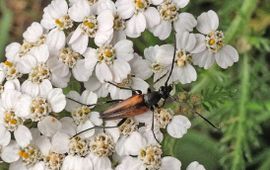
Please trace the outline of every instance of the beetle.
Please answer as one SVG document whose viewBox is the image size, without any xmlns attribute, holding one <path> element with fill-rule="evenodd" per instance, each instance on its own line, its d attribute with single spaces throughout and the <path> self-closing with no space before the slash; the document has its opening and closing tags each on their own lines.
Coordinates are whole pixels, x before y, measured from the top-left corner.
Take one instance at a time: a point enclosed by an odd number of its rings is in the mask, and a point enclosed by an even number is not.
<svg viewBox="0 0 270 170">
<path fill-rule="evenodd" d="M 108 120 L 123 119 L 115 126 L 104 127 L 102 126 L 96 126 L 82 131 L 76 134 L 76 136 L 89 130 L 96 128 L 116 128 L 120 126 L 124 123 L 127 118 L 136 116 L 144 113 L 151 110 L 152 112 L 152 131 L 153 135 L 157 142 L 159 142 L 156 137 L 154 131 L 154 112 L 155 108 L 162 107 L 166 102 L 168 98 L 170 98 L 177 102 L 170 94 L 173 89 L 173 85 L 168 83 L 173 71 L 176 54 L 176 44 L 174 44 L 175 48 L 174 54 L 172 60 L 171 66 L 169 71 L 159 78 L 155 83 L 159 81 L 164 78 L 168 74 L 169 74 L 163 86 L 161 86 L 158 90 L 152 91 L 150 88 L 146 94 L 144 94 L 139 90 L 135 90 L 131 88 L 122 87 L 115 84 L 111 82 L 106 82 L 121 89 L 130 90 L 134 93 L 131 97 L 125 100 L 116 100 L 108 101 L 105 103 L 118 102 L 118 103 L 113 105 L 108 109 L 100 113 L 100 118 L 104 120 L 104 121 Z M 212 126 L 217 129 L 219 129 L 207 119 L 197 112 L 195 113 Z"/>
</svg>

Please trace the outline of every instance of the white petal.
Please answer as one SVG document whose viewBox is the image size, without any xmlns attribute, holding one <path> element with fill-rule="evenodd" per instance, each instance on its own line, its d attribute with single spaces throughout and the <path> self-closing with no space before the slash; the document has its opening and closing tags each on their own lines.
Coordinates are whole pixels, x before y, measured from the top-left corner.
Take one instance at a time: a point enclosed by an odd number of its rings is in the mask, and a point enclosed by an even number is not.
<svg viewBox="0 0 270 170">
<path fill-rule="evenodd" d="M 138 14 L 133 16 L 130 20 L 127 21 L 126 30 L 127 37 L 128 36 L 132 38 L 135 38 L 139 37 L 144 30 L 145 30 L 146 26 L 146 21 L 145 17 L 142 13 L 138 13 Z"/>
<path fill-rule="evenodd" d="M 160 22 L 160 15 L 157 9 L 153 7 L 149 7 L 144 13 L 144 15 L 146 19 L 147 23 L 147 27 L 150 28 L 151 28 L 159 24 Z"/>
<path fill-rule="evenodd" d="M 59 122 L 56 118 L 49 116 L 48 116 L 38 123 L 38 128 L 43 135 L 50 137 L 54 135 L 62 126 L 60 122 L 60 120 Z"/>
<path fill-rule="evenodd" d="M 86 90 L 84 91 L 82 92 L 84 93 L 82 93 L 80 101 L 85 104 L 89 105 L 96 104 L 97 102 L 97 95 L 94 93 L 90 91 Z"/>
<path fill-rule="evenodd" d="M 150 61 L 143 59 L 139 55 L 135 54 L 133 59 L 130 62 L 130 63 L 132 74 L 136 75 L 136 77 L 140 78 L 144 80 L 145 80 L 151 77 L 153 73 L 151 69 L 150 70 L 151 65 Z"/>
<path fill-rule="evenodd" d="M 21 95 L 19 100 L 16 105 L 16 115 L 22 117 L 26 117 L 30 115 L 31 113 L 30 106 L 31 108 L 32 101 L 32 97 L 31 97 L 28 95 Z"/>
<path fill-rule="evenodd" d="M 43 29 L 41 25 L 39 23 L 35 22 L 31 24 L 23 34 L 23 37 L 27 42 L 34 43 L 39 40 L 39 39 L 42 35 L 43 33 Z"/>
<path fill-rule="evenodd" d="M 52 138 L 52 145 L 51 150 L 57 153 L 63 154 L 67 152 L 68 152 L 69 148 L 68 146 L 69 144 L 69 138 L 71 138 L 67 135 L 63 133 L 57 132 Z"/>
<path fill-rule="evenodd" d="M 5 55 L 8 60 L 13 61 L 14 61 L 14 60 L 18 54 L 19 51 L 21 46 L 19 43 L 15 42 L 13 42 L 6 46 L 5 51 Z"/>
<path fill-rule="evenodd" d="M 181 115 L 176 115 L 178 116 L 174 116 L 171 122 L 169 123 L 167 127 L 167 131 L 169 134 L 170 135 L 175 138 L 179 138 L 183 137 L 183 135 L 187 133 L 187 128 L 188 130 L 191 126 L 191 123 L 190 122 L 186 117 Z"/>
<path fill-rule="evenodd" d="M 196 40 L 196 44 L 194 49 L 191 49 L 193 50 L 189 52 L 193 53 L 198 53 L 202 52 L 206 49 L 205 36 L 201 34 L 195 34 Z"/>
<path fill-rule="evenodd" d="M 75 124 L 73 119 L 69 117 L 65 117 L 60 120 L 60 121 L 62 125 L 62 128 L 58 131 L 64 133 L 70 136 L 72 136 L 76 134 L 76 124 Z"/>
<path fill-rule="evenodd" d="M 117 2 L 116 0 L 115 6 L 116 4 L 117 11 L 122 18 L 125 19 L 131 18 L 135 12 L 135 7 L 132 1 L 128 0 L 118 0 Z"/>
<path fill-rule="evenodd" d="M 67 155 L 69 156 L 65 157 L 63 164 L 61 168 L 61 170 L 76 170 L 74 169 L 83 170 L 93 170 L 93 164 L 91 159 L 87 157 L 84 158 L 79 156 L 75 156 Z"/>
<path fill-rule="evenodd" d="M 190 34 L 190 33 L 185 31 L 185 32 L 178 33 L 176 34 L 177 42 L 177 49 L 180 50 L 181 50 L 181 49 L 189 52 L 193 50 L 195 47 L 196 43 L 196 39 L 195 34 Z"/>
<path fill-rule="evenodd" d="M 116 170 L 128 170 L 126 169 L 131 170 L 144 170 L 146 169 L 143 164 L 138 158 L 135 158 L 128 156 L 126 157 L 122 160 L 122 161 L 116 168 Z"/>
<path fill-rule="evenodd" d="M 183 8 L 188 4 L 190 0 L 173 0 L 174 3 L 176 3 L 178 8 Z"/>
<path fill-rule="evenodd" d="M 89 38 L 86 34 L 82 34 L 81 29 L 82 28 L 78 28 L 77 31 L 76 29 L 69 42 L 69 43 L 74 51 L 79 53 L 82 54 L 86 51 L 88 45 L 89 39 Z M 77 38 L 73 40 L 73 37 L 76 37 L 76 34 L 75 34 L 78 30 L 79 35 L 78 38 Z"/>
<path fill-rule="evenodd" d="M 87 81 L 92 74 L 93 70 L 93 68 L 87 68 L 86 65 L 85 60 L 79 59 L 72 70 L 73 75 L 75 79 L 82 82 Z"/>
<path fill-rule="evenodd" d="M 87 48 L 86 52 L 82 55 L 85 57 L 85 67 L 91 70 L 93 70 L 98 60 L 97 61 L 98 54 L 96 49 L 92 48 Z"/>
<path fill-rule="evenodd" d="M 118 60 L 115 60 L 112 66 L 113 73 L 114 77 L 114 81 L 118 83 L 122 82 L 126 77 L 127 79 L 127 76 L 131 71 L 130 65 L 125 61 L 120 59 L 116 59 Z"/>
<path fill-rule="evenodd" d="M 30 144 L 30 143 L 32 139 L 32 135 L 30 131 L 27 127 L 23 125 L 19 125 L 17 129 L 14 132 L 14 136 L 17 142 L 20 146 L 21 147 L 25 147 Z"/>
<path fill-rule="evenodd" d="M 5 109 L 8 109 L 15 108 L 16 105 L 18 100 L 21 95 L 21 93 L 17 91 L 13 90 L 5 90 L 2 94 L 1 98 L 2 97 L 1 105 L 4 106 Z"/>
<path fill-rule="evenodd" d="M 51 82 L 47 79 L 46 79 L 42 81 L 43 82 L 38 85 L 39 89 L 39 95 L 43 97 L 46 97 L 51 90 L 52 90 L 52 86 Z"/>
<path fill-rule="evenodd" d="M 18 70 L 18 71 L 24 74 L 30 73 L 33 67 L 35 67 L 37 64 L 37 59 L 32 55 L 26 55 L 21 59 L 20 60 L 17 64 Z"/>
<path fill-rule="evenodd" d="M 49 93 L 47 98 L 51 106 L 53 111 L 57 113 L 62 111 L 65 108 L 66 104 L 66 99 L 64 94 L 63 93 L 62 89 L 58 88 L 56 88 L 49 92 Z"/>
<path fill-rule="evenodd" d="M 177 159 L 173 157 L 169 156 L 165 156 L 167 157 L 163 157 L 161 161 L 161 166 L 160 170 L 180 170 L 181 168 L 181 162 Z"/>
<path fill-rule="evenodd" d="M 193 64 L 197 65 L 201 67 L 204 67 L 204 69 L 208 69 L 209 68 L 213 65 L 215 61 L 215 57 L 213 56 L 213 52 L 212 54 L 208 49 L 204 50 L 203 52 L 195 54 L 192 55 L 192 58 Z"/>
<path fill-rule="evenodd" d="M 145 138 L 139 133 L 137 132 L 133 132 L 126 140 L 126 141 L 123 147 L 125 148 L 125 150 L 126 154 L 133 155 L 138 155 L 141 148 L 145 147 L 145 146 L 147 142 Z"/>
<path fill-rule="evenodd" d="M 171 33 L 172 29 L 172 23 L 168 21 L 161 20 L 161 22 L 159 24 L 149 30 L 155 35 L 155 36 L 162 40 L 164 40 L 168 38 Z"/>
<path fill-rule="evenodd" d="M 197 20 L 198 22 L 197 28 L 199 32 L 203 33 L 204 34 L 208 34 L 213 31 L 217 30 L 217 29 L 219 25 L 219 20 L 217 15 L 214 11 L 210 10 L 207 12 L 205 12 L 200 15 Z"/>
<path fill-rule="evenodd" d="M 132 88 L 137 90 L 141 90 L 143 94 L 146 94 L 147 92 L 148 87 L 149 89 L 149 84 L 145 81 L 139 78 L 135 77 L 133 77 L 132 80 Z"/>
<path fill-rule="evenodd" d="M 174 27 L 176 32 L 181 32 L 186 31 L 190 32 L 192 31 L 195 26 L 196 28 L 197 22 L 195 18 L 192 14 L 184 12 L 178 15 L 178 19 L 174 22 Z"/>
<path fill-rule="evenodd" d="M 89 79 L 88 81 L 84 82 L 84 86 L 87 90 L 92 91 L 94 91 L 100 88 L 102 85 L 98 79 L 97 79 L 95 75 L 92 75 Z"/>
<path fill-rule="evenodd" d="M 112 75 L 111 71 L 108 66 L 104 63 L 98 63 L 96 66 L 96 71 L 95 69 L 96 76 L 99 80 L 101 82 L 108 81 L 112 81 L 113 78 Z"/>
<path fill-rule="evenodd" d="M 126 61 L 130 61 L 133 57 L 134 56 L 133 51 L 134 53 L 133 47 L 133 45 L 132 41 L 128 40 L 122 40 L 118 42 L 116 42 L 118 43 L 114 45 L 116 46 L 114 46 L 117 58 L 119 58 Z"/>
<path fill-rule="evenodd" d="M 35 145 L 38 146 L 38 147 L 44 156 L 48 155 L 50 151 L 51 147 L 51 144 L 50 139 L 44 136 L 42 136 L 36 139 L 35 140 Z"/>
<path fill-rule="evenodd" d="M 190 163 L 186 169 L 187 170 L 206 170 L 204 166 L 200 164 L 196 161 L 194 161 Z"/>
<path fill-rule="evenodd" d="M 47 60 L 49 56 L 49 51 L 48 46 L 44 44 L 45 45 L 43 45 L 36 47 L 33 48 L 30 53 L 35 57 L 39 64 L 40 63 L 45 63 Z"/>
<path fill-rule="evenodd" d="M 110 134 L 110 135 L 113 139 L 116 144 L 120 136 L 120 132 L 119 128 L 109 128 L 105 130 L 106 132 L 106 133 Z M 119 122 L 117 122 L 113 120 L 114 121 L 106 121 L 105 126 L 109 127 L 113 127 L 117 126 L 117 123 Z"/>
<path fill-rule="evenodd" d="M 196 71 L 192 65 L 190 64 L 186 64 L 186 65 L 182 67 L 178 67 L 173 70 L 173 74 L 172 77 L 173 81 L 179 81 L 183 84 L 191 83 L 191 82 L 196 80 L 197 79 L 197 75 Z"/>
<path fill-rule="evenodd" d="M 8 145 L 9 144 L 11 139 L 11 135 L 9 131 L 2 125 L 0 125 L 0 146 L 4 147 Z"/>
<path fill-rule="evenodd" d="M 8 146 L 3 148 L 1 155 L 2 160 L 8 163 L 11 163 L 16 161 L 20 158 L 18 154 L 19 150 L 19 147 L 16 142 L 12 141 Z"/>
<path fill-rule="evenodd" d="M 66 41 L 66 37 L 64 32 L 56 28 L 56 29 L 51 30 L 47 36 L 46 39 L 46 43 L 48 46 L 50 53 L 55 55 L 56 54 L 58 53 L 60 49 L 64 48 Z"/>
<path fill-rule="evenodd" d="M 93 124 L 97 126 L 101 126 L 103 122 L 104 121 L 100 118 L 100 114 L 97 112 L 91 112 L 90 115 L 90 120 Z"/>
<path fill-rule="evenodd" d="M 91 154 L 90 157 L 93 163 L 93 167 L 94 165 L 95 170 L 111 170 L 111 165 L 112 167 L 110 159 L 107 157 L 98 157 Z"/>
<path fill-rule="evenodd" d="M 87 1 L 81 0 L 79 1 L 78 1 L 73 5 L 72 6 L 69 10 L 68 13 L 71 19 L 76 22 L 82 22 L 85 17 L 89 16 L 90 12 L 90 7 Z"/>
<path fill-rule="evenodd" d="M 79 133 L 87 129 L 94 127 L 94 125 L 90 122 L 92 121 L 87 121 L 83 124 L 80 124 L 77 128 L 77 133 Z M 92 130 L 89 130 L 81 134 L 80 133 L 80 137 L 84 138 L 88 138 L 92 137 L 95 133 L 95 129 L 90 129 Z"/>
<path fill-rule="evenodd" d="M 215 54 L 215 58 L 217 63 L 221 68 L 225 69 L 233 65 L 233 63 L 238 61 L 239 57 L 239 55 L 235 48 L 233 48 L 233 47 L 229 45 L 226 45 L 222 48 L 221 48 L 219 52 Z"/>
</svg>

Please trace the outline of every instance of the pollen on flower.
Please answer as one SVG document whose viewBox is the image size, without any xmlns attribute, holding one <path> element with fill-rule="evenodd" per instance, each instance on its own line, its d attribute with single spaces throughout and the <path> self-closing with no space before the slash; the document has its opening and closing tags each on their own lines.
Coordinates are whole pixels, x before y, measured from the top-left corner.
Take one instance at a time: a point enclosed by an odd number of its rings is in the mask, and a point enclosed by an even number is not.
<svg viewBox="0 0 270 170">
<path fill-rule="evenodd" d="M 56 153 L 54 152 L 50 152 L 48 155 L 43 158 L 44 160 L 45 165 L 48 169 L 53 170 L 57 170 L 61 169 L 62 164 L 65 156 L 62 154 Z"/>
<path fill-rule="evenodd" d="M 58 29 L 63 30 L 65 30 L 73 27 L 73 23 L 69 16 L 67 15 L 64 16 L 55 20 L 55 23 L 58 28 Z"/>
<path fill-rule="evenodd" d="M 138 127 L 137 126 L 136 122 L 131 118 L 127 118 L 129 119 L 126 119 L 124 123 L 119 127 L 120 133 L 125 136 L 127 136 L 131 134 L 132 132 L 136 131 Z"/>
<path fill-rule="evenodd" d="M 153 63 L 151 66 L 151 70 L 155 73 L 159 72 L 163 70 L 163 66 L 161 64 L 157 63 Z"/>
<path fill-rule="evenodd" d="M 77 62 L 81 57 L 79 53 L 75 52 L 70 48 L 64 48 L 60 51 L 59 58 L 61 62 L 62 62 L 70 68 L 73 68 Z"/>
<path fill-rule="evenodd" d="M 177 10 L 176 4 L 174 3 L 170 0 L 166 0 L 165 2 L 161 4 L 158 8 L 161 18 L 166 21 L 175 21 L 177 18 L 178 11 Z"/>
<path fill-rule="evenodd" d="M 22 76 L 23 75 L 19 72 L 18 71 L 13 63 L 7 60 L 4 62 L 3 61 L 3 65 L 6 71 L 6 79 L 8 80 L 12 80 L 18 78 Z"/>
<path fill-rule="evenodd" d="M 45 64 L 41 64 L 37 65 L 37 66 L 33 68 L 29 74 L 29 80 L 33 82 L 33 83 L 40 84 L 43 80 L 51 78 L 50 77 L 50 71 L 47 65 Z"/>
<path fill-rule="evenodd" d="M 209 33 L 206 37 L 206 45 L 209 50 L 215 53 L 219 51 L 223 46 L 224 45 L 223 38 L 224 40 L 224 35 L 222 31 L 217 31 Z"/>
<path fill-rule="evenodd" d="M 144 163 L 145 167 L 149 170 L 157 170 L 161 167 L 162 151 L 161 147 L 156 145 L 150 145 L 146 147 L 141 149 L 139 153 L 138 158 Z"/>
<path fill-rule="evenodd" d="M 75 122 L 75 123 L 79 124 L 85 122 L 88 118 L 91 111 L 91 110 L 89 107 L 85 106 L 81 106 L 71 113 L 72 116 Z"/>
<path fill-rule="evenodd" d="M 171 121 L 173 116 L 173 112 L 171 110 L 162 108 L 157 108 L 159 109 L 155 109 L 155 113 L 154 111 L 155 117 L 161 128 L 166 128 L 166 127 Z"/>
<path fill-rule="evenodd" d="M 115 49 L 111 46 L 113 45 L 107 45 L 100 47 L 98 50 L 98 61 L 101 62 L 105 62 L 105 63 L 110 65 L 110 63 L 111 65 L 116 57 L 115 54 Z"/>
<path fill-rule="evenodd" d="M 99 1 L 97 0 L 88 0 L 88 2 L 90 6 L 95 4 L 95 3 Z"/>
<path fill-rule="evenodd" d="M 90 151 L 89 148 L 89 141 L 86 139 L 82 139 L 81 137 L 77 136 L 75 137 L 74 137 L 70 140 L 69 145 L 69 154 L 74 155 L 82 156 L 86 156 L 89 152 Z"/>
<path fill-rule="evenodd" d="M 33 98 L 30 109 L 31 111 L 31 120 L 36 122 L 39 121 L 40 121 L 52 111 L 52 110 L 49 104 L 46 99 L 45 99 L 41 97 L 38 97 L 34 99 Z"/>
<path fill-rule="evenodd" d="M 103 133 L 101 133 L 94 137 L 90 142 L 90 148 L 91 152 L 95 154 L 96 156 L 103 157 L 111 156 L 115 149 L 115 145 L 113 140 L 112 137 L 107 134 Z"/>
<path fill-rule="evenodd" d="M 120 31 L 125 29 L 125 22 L 119 15 L 115 15 L 114 20 L 114 24 L 113 28 L 117 31 Z"/>
<path fill-rule="evenodd" d="M 19 52 L 19 56 L 21 57 L 28 53 L 34 46 L 35 45 L 24 40 L 23 43 L 20 48 Z"/>
<path fill-rule="evenodd" d="M 32 145 L 30 145 L 26 147 L 21 149 L 18 153 L 18 154 L 21 158 L 24 164 L 26 164 L 28 166 L 33 166 L 37 161 L 41 159 L 41 154 L 40 150 L 36 147 Z"/>
<path fill-rule="evenodd" d="M 128 74 L 127 78 L 124 79 L 124 81 L 123 79 L 121 83 L 117 83 L 118 86 L 121 87 L 127 88 L 131 87 L 133 83 L 132 76 L 131 74 Z"/>
<path fill-rule="evenodd" d="M 149 0 L 134 0 L 136 10 L 139 11 L 143 11 L 150 5 Z"/>
<path fill-rule="evenodd" d="M 96 33 L 98 29 L 98 22 L 96 17 L 94 16 L 89 16 L 84 19 L 82 25 L 81 23 L 81 28 L 83 32 L 87 34 L 90 38 L 94 38 Z"/>
<path fill-rule="evenodd" d="M 176 55 L 177 59 L 176 57 L 176 63 L 178 67 L 182 67 L 184 66 L 191 61 L 192 57 L 191 59 L 191 54 L 185 51 L 181 50 L 180 50 L 178 51 L 177 51 Z"/>
<path fill-rule="evenodd" d="M 16 116 L 14 111 L 13 110 L 9 110 L 5 112 L 4 113 L 4 124 L 6 128 L 10 131 L 13 131 L 17 129 L 17 127 L 23 123 L 23 120 L 17 116 Z"/>
</svg>

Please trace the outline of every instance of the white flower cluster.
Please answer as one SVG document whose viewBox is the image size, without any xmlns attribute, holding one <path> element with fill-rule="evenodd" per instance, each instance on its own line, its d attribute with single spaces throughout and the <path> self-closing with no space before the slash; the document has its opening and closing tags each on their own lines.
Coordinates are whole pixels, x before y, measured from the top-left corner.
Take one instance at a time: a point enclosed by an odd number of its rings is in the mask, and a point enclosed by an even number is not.
<svg viewBox="0 0 270 170">
<path fill-rule="evenodd" d="M 159 80 L 154 86 L 158 88 L 163 85 L 168 77 L 174 55 L 174 68 L 168 83 L 190 83 L 198 78 L 194 65 L 208 69 L 216 62 L 220 67 L 225 69 L 238 61 L 238 53 L 233 47 L 224 44 L 224 34 L 218 29 L 219 21 L 217 14 L 213 11 L 202 13 L 197 19 L 191 14 L 179 11 L 188 4 L 190 0 L 116 0 L 116 2 L 109 0 L 68 0 L 52 0 L 51 4 L 46 7 L 41 22 L 34 22 L 23 34 L 23 43 L 10 43 L 6 48 L 6 60 L 0 64 L 0 156 L 3 161 L 9 163 L 11 170 L 104 170 L 147 170 L 180 170 L 181 162 L 171 156 L 164 156 L 160 142 L 164 139 L 161 129 L 165 129 L 172 137 L 181 138 L 192 124 L 185 116 L 175 115 L 171 109 L 157 108 L 154 112 L 154 136 L 152 129 L 152 114 L 148 112 L 138 116 L 128 118 L 118 127 L 119 120 L 103 121 L 95 107 L 98 103 L 98 99 L 110 95 L 111 99 L 126 99 L 132 96 L 132 91 L 121 89 L 108 82 L 114 82 L 118 87 L 140 90 L 143 94 L 147 93 L 149 78 L 153 77 L 154 82 Z M 138 38 L 146 29 L 161 40 L 167 39 L 171 34 L 175 35 L 175 45 L 169 44 L 152 46 L 145 49 L 143 58 L 133 51 L 133 42 L 128 38 Z M 71 81 L 78 81 L 81 85 L 81 95 L 76 91 L 70 91 L 65 95 L 62 89 L 68 87 Z M 193 162 L 188 166 L 187 170 L 202 170 L 205 168 L 197 162 Z M 97 127 L 79 135 L 75 134 L 92 127 Z M 199 32 L 191 33 L 196 28 Z"/>
</svg>

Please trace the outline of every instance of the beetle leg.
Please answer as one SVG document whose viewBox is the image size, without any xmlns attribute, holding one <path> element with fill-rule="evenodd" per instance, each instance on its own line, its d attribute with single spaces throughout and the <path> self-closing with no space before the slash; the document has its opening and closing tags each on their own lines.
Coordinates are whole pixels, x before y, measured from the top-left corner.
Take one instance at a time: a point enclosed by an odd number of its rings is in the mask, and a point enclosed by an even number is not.
<svg viewBox="0 0 270 170">
<path fill-rule="evenodd" d="M 157 139 L 154 129 L 155 127 L 154 128 L 155 123 L 155 119 L 154 114 L 155 107 L 153 105 L 150 109 L 152 112 L 152 122 L 151 129 L 153 136 L 157 143 L 161 145 L 160 141 Z"/>
<path fill-rule="evenodd" d="M 106 101 L 102 103 L 96 104 L 92 104 L 88 105 L 80 102 L 71 98 L 67 97 L 66 96 L 67 99 L 77 103 L 83 105 L 90 107 L 95 106 L 100 104 L 104 104 L 109 103 L 119 102 L 123 101 L 123 99 L 119 99 Z"/>
<path fill-rule="evenodd" d="M 122 87 L 117 85 L 117 84 L 107 81 L 106 82 L 120 89 L 127 90 L 129 90 L 136 94 L 142 94 L 142 91 L 141 90 L 137 90 L 130 88 Z"/>
</svg>

